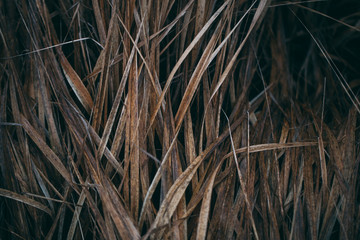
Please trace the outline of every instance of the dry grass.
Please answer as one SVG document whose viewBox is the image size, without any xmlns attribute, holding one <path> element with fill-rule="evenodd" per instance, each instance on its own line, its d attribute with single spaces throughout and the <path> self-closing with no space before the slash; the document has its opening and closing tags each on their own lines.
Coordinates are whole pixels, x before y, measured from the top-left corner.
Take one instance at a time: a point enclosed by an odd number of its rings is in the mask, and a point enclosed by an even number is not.
<svg viewBox="0 0 360 240">
<path fill-rule="evenodd" d="M 360 5 L 358 1 L 250 1 L 213 0 L 179 1 L 171 0 L 155 1 L 85 0 L 81 1 L 19 0 L 10 1 L 0 0 L 0 7 L 0 175 L 0 234 L 2 239 L 292 239 L 354 239 L 360 235 L 360 151 L 359 147 L 360 33 Z"/>
</svg>

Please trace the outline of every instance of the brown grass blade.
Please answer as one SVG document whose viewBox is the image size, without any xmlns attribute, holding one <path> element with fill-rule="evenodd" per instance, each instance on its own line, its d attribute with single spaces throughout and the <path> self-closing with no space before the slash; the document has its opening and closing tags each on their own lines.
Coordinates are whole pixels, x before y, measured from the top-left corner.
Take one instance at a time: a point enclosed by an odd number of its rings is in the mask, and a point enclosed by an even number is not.
<svg viewBox="0 0 360 240">
<path fill-rule="evenodd" d="M 154 110 L 154 112 L 151 116 L 150 121 L 150 127 L 151 127 L 160 108 L 164 99 L 166 93 L 171 83 L 175 74 L 181 65 L 188 55 L 208 29 L 211 25 L 225 8 L 229 2 L 230 1 L 226 1 L 212 16 L 192 41 L 190 45 L 186 48 L 184 52 L 179 59 L 169 75 L 169 76 L 163 89 L 162 93 Z"/>
<path fill-rule="evenodd" d="M 72 67 L 60 49 L 57 49 L 58 53 L 60 56 L 60 61 L 62 68 L 66 78 L 72 89 L 82 104 L 85 109 L 89 112 L 90 112 L 93 106 L 93 101 L 88 91 L 78 75 Z"/>
<path fill-rule="evenodd" d="M 165 198 L 162 203 L 155 219 L 150 229 L 147 234 L 151 234 L 153 230 L 157 229 L 157 228 L 167 224 L 170 218 L 173 214 L 186 189 L 188 185 L 202 161 L 207 157 L 209 153 L 213 151 L 224 139 L 230 133 L 227 131 L 218 137 L 216 141 L 206 148 L 202 153 L 197 156 L 194 160 L 182 174 L 178 177 L 169 190 Z M 162 165 L 163 165 L 166 159 L 168 154 L 172 147 L 175 141 L 173 140 L 166 155 L 165 156 Z M 159 177 L 154 179 L 160 179 L 160 168 L 157 173 Z M 235 124 L 230 127 L 230 131 L 231 130 L 238 125 Z M 178 130 L 177 133 L 174 137 L 175 140 L 177 138 Z M 153 184 L 156 185 L 157 183 Z"/>
<path fill-rule="evenodd" d="M 72 184 L 72 180 L 68 170 L 65 167 L 62 163 L 58 156 L 52 151 L 41 137 L 37 132 L 31 125 L 27 119 L 22 115 L 21 116 L 21 123 L 24 129 L 27 133 L 30 138 L 32 139 L 49 161 L 61 175 L 70 185 Z"/>
<path fill-rule="evenodd" d="M 318 143 L 320 144 L 318 144 L 320 160 L 321 168 L 321 172 L 323 184 L 325 185 L 325 189 L 328 184 L 327 175 L 327 169 L 326 165 L 325 152 L 323 139 L 322 134 L 322 124 L 321 122 L 321 127 L 320 129 L 318 125 L 316 120 L 315 122 L 314 120 L 314 124 L 319 134 Z"/>
<path fill-rule="evenodd" d="M 84 201 L 85 203 L 86 195 L 84 191 L 81 192 L 81 193 L 75 209 L 74 213 L 70 226 L 70 228 L 67 235 L 67 239 L 70 240 L 74 238 L 74 236 L 77 224 L 79 224 L 79 227 L 81 227 L 81 223 L 79 223 L 80 216 L 79 216 L 83 207 Z"/>
<path fill-rule="evenodd" d="M 119 88 L 117 90 L 115 98 L 110 112 L 109 117 L 106 123 L 104 131 L 103 136 L 101 139 L 100 145 L 98 149 L 97 156 L 99 160 L 102 156 L 105 150 L 105 148 L 109 139 L 109 138 L 113 124 L 114 124 L 115 118 L 121 102 L 121 98 L 125 87 L 126 81 L 131 71 L 131 67 L 133 63 L 135 54 L 135 47 L 133 47 L 127 64 L 122 78 L 120 82 Z M 137 37 L 134 44 L 136 45 L 138 40 L 140 36 L 140 30 L 137 35 Z"/>
<path fill-rule="evenodd" d="M 52 216 L 52 213 L 50 209 L 44 205 L 32 199 L 19 194 L 5 189 L 0 188 L 0 195 L 7 198 L 20 202 L 21 202 L 28 205 L 43 211 Z"/>
<path fill-rule="evenodd" d="M 118 9 L 118 5 L 119 5 L 118 1 L 114 1 L 112 6 L 111 17 L 110 21 L 104 49 L 102 50 L 104 53 L 101 64 L 101 69 L 100 80 L 96 97 L 95 104 L 93 110 L 93 120 L 92 125 L 96 131 L 98 131 L 102 122 L 103 113 L 107 108 L 107 104 L 105 104 L 107 97 L 107 93 L 109 86 L 109 69 L 110 65 L 109 64 L 110 60 L 111 52 L 114 51 L 115 46 L 113 46 L 114 41 L 113 40 L 113 36 L 115 32 L 115 28 L 116 28 L 118 24 L 117 19 L 117 15 L 116 13 Z"/>
<path fill-rule="evenodd" d="M 102 18 L 103 14 L 102 15 L 101 11 L 99 4 L 99 1 L 97 0 L 93 0 L 95 1 L 92 1 L 94 12 L 94 13 L 96 20 L 97 28 L 99 32 L 99 36 L 101 40 L 102 41 L 100 41 L 102 45 L 105 45 L 106 40 L 106 36 L 105 25 L 103 17 Z"/>
<path fill-rule="evenodd" d="M 211 204 L 211 197 L 213 190 L 215 178 L 220 168 L 220 164 L 212 174 L 210 178 L 207 186 L 205 190 L 203 199 L 202 200 L 202 204 L 200 212 L 199 220 L 199 223 L 197 227 L 197 232 L 196 239 L 200 240 L 201 239 L 205 239 L 206 237 L 207 226 L 209 221 L 209 215 Z"/>
<path fill-rule="evenodd" d="M 131 204 L 131 212 L 135 219 L 137 219 L 139 213 L 140 191 L 140 175 L 139 148 L 139 121 L 138 98 L 138 70 L 136 64 L 136 57 L 133 63 L 129 83 L 129 95 L 128 93 L 129 101 L 129 108 L 128 106 L 130 121 L 130 132 L 131 136 L 130 143 L 130 160 L 131 158 L 130 172 Z"/>
<path fill-rule="evenodd" d="M 317 142 L 296 142 L 292 143 L 273 143 L 265 144 L 251 145 L 248 147 L 244 147 L 239 149 L 235 149 L 235 154 L 246 153 L 246 152 L 253 153 L 266 151 L 273 150 L 277 150 L 289 148 L 300 147 L 304 147 L 317 146 Z M 227 154 L 222 158 L 225 159 L 231 157 L 233 153 L 232 152 Z"/>
</svg>

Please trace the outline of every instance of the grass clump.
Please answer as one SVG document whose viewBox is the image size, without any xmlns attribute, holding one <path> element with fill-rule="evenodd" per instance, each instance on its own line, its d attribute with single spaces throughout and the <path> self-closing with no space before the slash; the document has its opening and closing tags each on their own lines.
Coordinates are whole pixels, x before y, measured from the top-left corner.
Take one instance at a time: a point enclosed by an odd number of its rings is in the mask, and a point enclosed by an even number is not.
<svg viewBox="0 0 360 240">
<path fill-rule="evenodd" d="M 16 0 L 0 2 L 0 197 L 0 235 L 5 239 L 301 239 L 354 239 L 360 234 L 359 161 L 359 89 L 360 37 L 358 1 L 229 1 L 171 1 L 121 1 L 87 0 L 79 1 Z"/>
</svg>

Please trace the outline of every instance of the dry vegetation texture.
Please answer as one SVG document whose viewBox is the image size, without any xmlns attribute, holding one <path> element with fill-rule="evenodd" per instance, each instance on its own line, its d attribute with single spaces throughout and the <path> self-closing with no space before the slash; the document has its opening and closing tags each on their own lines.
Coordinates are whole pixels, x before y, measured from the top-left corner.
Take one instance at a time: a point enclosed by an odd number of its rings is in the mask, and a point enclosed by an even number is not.
<svg viewBox="0 0 360 240">
<path fill-rule="evenodd" d="M 327 239 L 356 239 L 360 234 L 359 120 L 360 64 L 360 4 L 358 0 L 340 1 L 212 0 L 177 1 L 173 0 L 60 0 L 0 0 L 0 239 Z"/>
</svg>

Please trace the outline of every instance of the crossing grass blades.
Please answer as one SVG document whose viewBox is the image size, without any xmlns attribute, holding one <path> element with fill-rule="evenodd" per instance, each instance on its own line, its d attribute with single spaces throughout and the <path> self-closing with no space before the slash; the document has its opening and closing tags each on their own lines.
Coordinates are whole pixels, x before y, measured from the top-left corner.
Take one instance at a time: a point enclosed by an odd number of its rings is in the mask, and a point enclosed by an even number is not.
<svg viewBox="0 0 360 240">
<path fill-rule="evenodd" d="M 353 239 L 360 235 L 359 119 L 360 61 L 360 5 L 359 1 L 310 0 L 306 1 L 264 0 L 251 1 L 239 0 L 136 1 L 104 0 L 61 1 L 39 0 L 0 0 L 0 234 L 2 239 Z"/>
</svg>

